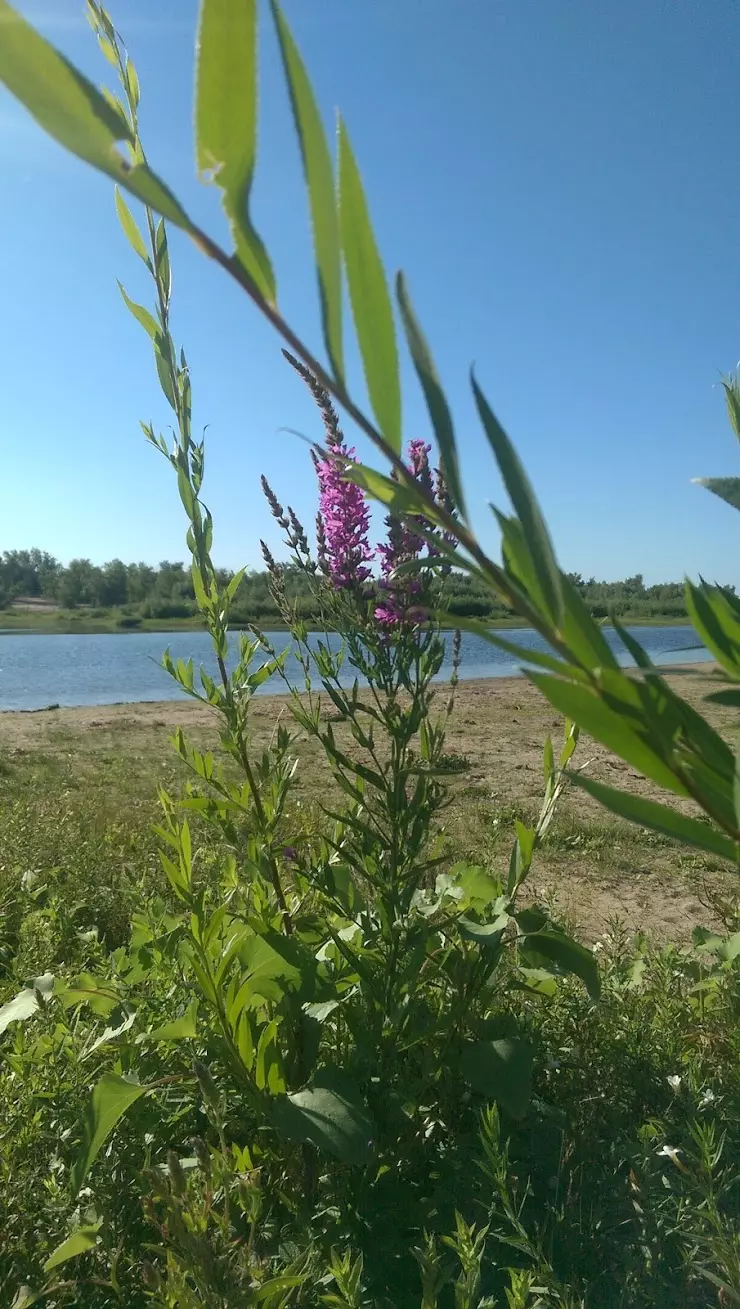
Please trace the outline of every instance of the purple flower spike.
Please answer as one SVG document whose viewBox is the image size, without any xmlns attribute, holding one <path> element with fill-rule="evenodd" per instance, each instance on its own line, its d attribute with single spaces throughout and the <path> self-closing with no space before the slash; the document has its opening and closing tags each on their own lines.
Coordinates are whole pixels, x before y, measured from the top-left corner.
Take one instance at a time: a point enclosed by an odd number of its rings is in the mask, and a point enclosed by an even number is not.
<svg viewBox="0 0 740 1309">
<path fill-rule="evenodd" d="M 374 558 L 368 542 L 370 519 L 369 509 L 362 491 L 357 485 L 344 479 L 342 475 L 345 466 L 354 461 L 355 450 L 347 447 L 342 440 L 326 439 L 332 456 L 324 460 L 316 459 L 316 465 L 320 491 L 319 507 L 324 529 L 326 558 L 331 579 L 341 587 L 360 586 L 370 578 L 371 572 L 367 565 Z"/>
</svg>

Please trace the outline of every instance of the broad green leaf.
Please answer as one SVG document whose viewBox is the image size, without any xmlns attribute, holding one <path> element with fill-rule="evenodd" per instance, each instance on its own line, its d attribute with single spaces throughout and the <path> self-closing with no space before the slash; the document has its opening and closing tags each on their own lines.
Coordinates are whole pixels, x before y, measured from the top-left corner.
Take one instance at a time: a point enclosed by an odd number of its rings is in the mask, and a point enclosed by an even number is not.
<svg viewBox="0 0 740 1309">
<path fill-rule="evenodd" d="M 594 999 L 598 999 L 600 992 L 600 976 L 594 955 L 591 951 L 571 937 L 558 931 L 540 931 L 522 938 L 520 950 L 529 962 L 545 958 L 565 972 L 575 974 L 583 981 L 590 996 Z"/>
<path fill-rule="evenodd" d="M 720 958 L 729 963 L 734 961 L 740 954 L 740 933 L 735 933 L 722 941 L 717 951 Z"/>
<path fill-rule="evenodd" d="M 546 969 L 533 969 L 520 967 L 517 978 L 512 983 L 516 988 L 551 998 L 557 994 L 558 982 L 551 972 Z"/>
<path fill-rule="evenodd" d="M 473 374 L 471 374 L 471 382 L 479 416 L 492 449 L 512 504 L 521 523 L 548 617 L 558 624 L 562 613 L 561 577 L 544 519 L 523 466 L 510 440 L 491 409 Z"/>
<path fill-rule="evenodd" d="M 442 470 L 451 496 L 463 519 L 466 513 L 458 462 L 453 422 L 429 346 L 417 320 L 408 294 L 403 274 L 399 272 L 396 281 L 396 292 L 408 345 L 425 398 L 440 453 Z"/>
<path fill-rule="evenodd" d="M 238 952 L 240 962 L 246 968 L 253 994 L 269 1001 L 279 1002 L 286 992 L 298 990 L 302 981 L 301 971 L 270 943 L 265 936 L 251 935 L 241 945 Z"/>
<path fill-rule="evenodd" d="M 369 1156 L 375 1131 L 373 1120 L 355 1085 L 341 1070 L 329 1068 L 318 1071 L 309 1087 L 281 1098 L 274 1108 L 275 1127 L 283 1135 L 298 1142 L 310 1142 L 318 1148 L 349 1164 L 362 1164 Z"/>
<path fill-rule="evenodd" d="M 91 1166 L 108 1137 L 130 1106 L 146 1093 L 147 1087 L 129 1081 L 116 1074 L 108 1072 L 103 1074 L 94 1089 L 85 1111 L 83 1126 L 83 1137 L 78 1154 L 71 1171 L 70 1180 L 75 1193 L 79 1192 Z"/>
<path fill-rule="evenodd" d="M 481 924 L 462 916 L 456 919 L 456 924 L 461 937 L 465 940 L 477 945 L 482 949 L 489 951 L 496 951 L 500 945 L 503 935 L 509 922 L 509 914 L 505 912 L 497 917 L 492 923 Z"/>
<path fill-rule="evenodd" d="M 632 727 L 623 710 L 613 709 L 593 687 L 579 684 L 546 674 L 527 672 L 529 679 L 537 686 L 552 705 L 624 760 L 662 786 L 680 795 L 687 795 L 685 788 L 649 742 Z"/>
<path fill-rule="evenodd" d="M 24 1020 L 32 1016 L 39 1008 L 39 995 L 46 1000 L 54 989 L 54 976 L 49 972 L 35 979 L 33 985 L 25 988 L 21 991 L 10 1001 L 0 1007 L 0 1033 L 4 1032 L 10 1023 Z"/>
<path fill-rule="evenodd" d="M 736 864 L 738 857 L 738 848 L 730 838 L 708 824 L 687 816 L 663 804 L 621 791 L 588 778 L 582 773 L 572 774 L 571 780 L 612 812 L 630 821 L 672 837 L 679 841 L 711 853 Z"/>
<path fill-rule="evenodd" d="M 343 381 L 341 246 L 336 202 L 333 165 L 315 96 L 302 59 L 277 0 L 272 0 L 272 9 L 276 25 L 286 79 L 289 89 L 293 114 L 300 143 L 311 212 L 324 339 L 334 375 L 338 380 Z"/>
<path fill-rule="evenodd" d="M 162 1025 L 148 1033 L 140 1039 L 149 1039 L 161 1041 L 172 1041 L 186 1039 L 194 1039 L 197 1034 L 197 1023 L 198 1003 L 195 999 L 184 1014 L 180 1017 Z"/>
<path fill-rule="evenodd" d="M 97 1245 L 99 1238 L 99 1231 L 102 1224 L 102 1218 L 92 1225 L 82 1226 L 74 1232 L 54 1250 L 43 1266 L 44 1272 L 47 1273 L 71 1259 L 92 1249 Z"/>
<path fill-rule="evenodd" d="M 154 342 L 162 334 L 160 326 L 149 310 L 131 299 L 128 295 L 120 281 L 118 281 L 119 290 L 127 307 L 131 313 L 145 330 Z"/>
<path fill-rule="evenodd" d="M 727 478 L 704 478 L 694 479 L 696 483 L 708 489 L 735 509 L 740 509 L 740 478 L 731 477 Z"/>
<path fill-rule="evenodd" d="M 381 260 L 372 227 L 362 182 L 345 126 L 340 119 L 339 132 L 339 203 L 340 227 L 351 306 L 371 404 L 383 436 L 396 455 L 401 452 L 401 398 L 398 356 L 392 306 Z"/>
<path fill-rule="evenodd" d="M 192 223 L 176 199 L 160 179 L 142 162 L 131 163 L 118 148 L 121 143 L 133 144 L 133 132 L 124 115 L 113 106 L 100 91 L 48 42 L 5 0 L 0 0 L 0 80 L 27 109 L 46 132 L 77 156 L 109 176 L 130 192 L 184 230 L 192 232 Z"/>
<path fill-rule="evenodd" d="M 267 251 L 250 220 L 249 203 L 257 155 L 257 0 L 201 0 L 199 25 L 195 123 L 197 168 L 203 180 L 214 180 L 223 193 L 223 206 L 231 225 L 238 259 L 248 274 L 259 294 L 270 304 L 275 304 L 276 290 L 274 275 Z"/>
<path fill-rule="evenodd" d="M 528 1108 L 531 1096 L 532 1066 L 532 1049 L 526 1041 L 515 1039 L 491 1040 L 466 1043 L 460 1060 L 460 1071 L 463 1078 L 472 1088 L 487 1097 L 494 1099 L 515 1119 L 523 1118 Z"/>
<path fill-rule="evenodd" d="M 118 186 L 115 186 L 115 201 L 117 213 L 124 232 L 132 247 L 147 266 L 151 268 L 150 256 L 144 239 L 129 208 L 124 199 Z"/>
<path fill-rule="evenodd" d="M 461 863 L 453 866 L 448 873 L 440 876 L 437 880 L 437 890 L 446 889 L 451 886 L 462 892 L 461 906 L 481 912 L 497 902 L 502 893 L 502 888 L 499 879 L 482 867 L 477 865 Z M 501 911 L 497 904 L 493 912 L 497 913 Z"/>
</svg>

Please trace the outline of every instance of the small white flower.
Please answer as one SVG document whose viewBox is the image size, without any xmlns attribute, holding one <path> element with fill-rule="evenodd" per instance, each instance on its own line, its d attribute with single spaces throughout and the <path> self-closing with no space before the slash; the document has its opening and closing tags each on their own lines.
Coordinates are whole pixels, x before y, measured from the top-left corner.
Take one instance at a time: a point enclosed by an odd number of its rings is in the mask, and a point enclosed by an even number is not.
<svg viewBox="0 0 740 1309">
<path fill-rule="evenodd" d="M 670 1159 L 673 1164 L 682 1169 L 684 1167 L 679 1157 L 681 1152 L 680 1149 L 669 1145 L 665 1145 L 656 1151 L 658 1156 Z"/>
<path fill-rule="evenodd" d="M 703 1092 L 698 1104 L 699 1110 L 706 1108 L 715 1102 L 716 1098 L 715 1093 L 710 1089 L 708 1089 Z"/>
<path fill-rule="evenodd" d="M 682 1080 L 679 1075 L 667 1076 L 667 1081 L 672 1090 L 676 1093 L 679 1091 Z"/>
<path fill-rule="evenodd" d="M 603 950 L 604 946 L 602 941 L 597 940 L 592 947 L 592 952 L 595 954 Z"/>
</svg>

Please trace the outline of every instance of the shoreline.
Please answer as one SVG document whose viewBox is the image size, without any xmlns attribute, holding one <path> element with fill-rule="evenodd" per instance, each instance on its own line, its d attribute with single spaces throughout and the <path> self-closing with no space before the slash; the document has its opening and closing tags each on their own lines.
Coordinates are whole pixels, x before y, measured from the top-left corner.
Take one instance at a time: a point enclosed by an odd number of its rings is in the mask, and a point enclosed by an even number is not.
<svg viewBox="0 0 740 1309">
<path fill-rule="evenodd" d="M 115 712 L 114 716 L 132 713 L 142 717 L 151 715 L 168 716 L 188 710 L 198 713 L 209 713 L 209 706 L 184 695 L 167 699 L 130 701 L 126 700 L 74 705 L 51 704 L 30 708 L 0 707 L 0 723 L 15 718 L 26 719 L 50 714 L 83 716 Z M 458 698 L 469 692 L 478 696 L 487 688 L 499 688 L 507 693 L 520 684 L 531 685 L 523 672 L 513 674 L 509 673 L 498 676 L 460 678 L 456 694 Z M 673 663 L 655 666 L 666 676 L 691 674 L 698 675 L 714 673 L 718 666 L 715 660 Z M 285 707 L 289 699 L 288 692 L 280 692 L 258 694 L 252 698 L 254 704 L 264 705 L 275 704 L 278 709 Z M 441 678 L 434 684 L 443 688 L 447 684 L 447 679 Z"/>
<path fill-rule="evenodd" d="M 59 616 L 52 611 L 41 613 L 8 610 L 0 612 L 0 636 L 97 635 L 112 635 L 125 636 L 141 634 L 206 633 L 206 626 L 198 618 L 165 620 L 157 619 L 142 619 L 130 624 L 113 614 L 98 618 Z M 620 620 L 629 627 L 674 627 L 691 626 L 689 617 L 679 618 L 645 618 L 626 615 Z M 492 630 L 532 630 L 532 626 L 516 617 L 475 619 Z M 291 628 L 277 620 L 268 623 L 256 622 L 265 632 L 288 632 Z M 231 625 L 228 631 L 236 633 L 250 630 L 248 622 Z M 325 627 L 307 623 L 308 632 L 325 632 Z M 444 625 L 442 631 L 456 631 L 454 624 Z M 614 625 L 604 620 L 597 620 L 610 629 Z"/>
</svg>

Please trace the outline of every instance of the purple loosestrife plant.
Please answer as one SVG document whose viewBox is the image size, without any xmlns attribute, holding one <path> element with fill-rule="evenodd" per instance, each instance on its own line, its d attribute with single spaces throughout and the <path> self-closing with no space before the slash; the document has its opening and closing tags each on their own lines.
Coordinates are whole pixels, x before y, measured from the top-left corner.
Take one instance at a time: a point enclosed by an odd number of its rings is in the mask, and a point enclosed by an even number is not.
<svg viewBox="0 0 740 1309">
<path fill-rule="evenodd" d="M 442 570 L 436 567 L 439 551 L 430 538 L 435 534 L 432 524 L 420 514 L 410 523 L 390 514 L 386 517 L 387 539 L 377 547 L 381 562 L 381 576 L 378 584 L 379 602 L 375 609 L 375 619 L 387 632 L 401 625 L 416 624 L 427 620 L 437 577 Z M 440 469 L 433 474 L 429 462 L 431 446 L 418 438 L 408 444 L 407 467 L 419 485 L 447 508 L 449 498 Z M 424 567 L 424 562 L 434 559 L 436 572 Z M 413 531 L 413 522 L 417 522 L 423 533 Z M 419 567 L 413 571 L 410 566 L 417 560 Z"/>
<path fill-rule="evenodd" d="M 314 458 L 320 489 L 319 510 L 322 521 L 329 575 L 333 583 L 341 587 L 361 588 L 372 576 L 368 565 L 374 558 L 368 541 L 370 521 L 369 507 L 361 488 L 343 478 L 345 465 L 355 460 L 355 451 L 342 442 L 331 447 L 329 456 L 324 459 Z"/>
</svg>

